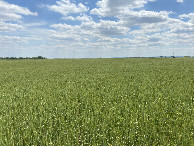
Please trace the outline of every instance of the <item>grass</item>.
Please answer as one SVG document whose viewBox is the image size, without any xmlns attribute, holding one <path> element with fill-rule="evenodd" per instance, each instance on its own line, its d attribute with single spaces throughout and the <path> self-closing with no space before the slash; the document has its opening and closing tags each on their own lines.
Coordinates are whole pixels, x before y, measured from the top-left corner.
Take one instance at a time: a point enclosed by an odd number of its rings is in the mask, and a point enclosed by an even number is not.
<svg viewBox="0 0 194 146">
<path fill-rule="evenodd" d="M 194 144 L 194 137 L 193 133 L 194 129 L 193 105 L 194 89 L 194 58 L 162 58 L 160 59 L 138 58 L 136 59 L 78 59 L 50 60 L 0 60 L 0 145 L 4 146 L 19 145 L 57 145 L 141 145 L 190 145 Z"/>
</svg>

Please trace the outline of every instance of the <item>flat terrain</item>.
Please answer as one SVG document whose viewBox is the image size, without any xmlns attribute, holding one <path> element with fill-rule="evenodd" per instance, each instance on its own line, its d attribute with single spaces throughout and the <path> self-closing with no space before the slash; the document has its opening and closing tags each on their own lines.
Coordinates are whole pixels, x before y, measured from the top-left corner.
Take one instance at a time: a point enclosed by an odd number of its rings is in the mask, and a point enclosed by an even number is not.
<svg viewBox="0 0 194 146">
<path fill-rule="evenodd" d="M 194 58 L 131 58 L 127 59 L 74 59 L 52 60 L 0 60 L 0 146 L 23 145 L 38 145 L 42 146 L 47 145 L 150 145 L 192 145 L 194 142 L 194 119 L 193 115 L 194 85 Z"/>
</svg>

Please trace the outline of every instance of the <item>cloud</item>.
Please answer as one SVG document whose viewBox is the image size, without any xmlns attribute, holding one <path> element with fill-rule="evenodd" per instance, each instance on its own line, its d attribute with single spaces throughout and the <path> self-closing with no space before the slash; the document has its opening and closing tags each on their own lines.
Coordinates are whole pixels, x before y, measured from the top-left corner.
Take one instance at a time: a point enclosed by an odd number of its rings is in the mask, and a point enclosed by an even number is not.
<svg viewBox="0 0 194 146">
<path fill-rule="evenodd" d="M 70 20 L 75 21 L 76 19 L 72 16 L 65 16 L 67 17 L 62 17 L 63 20 Z"/>
<path fill-rule="evenodd" d="M 24 27 L 20 25 L 16 24 L 1 22 L 0 20 L 0 32 L 14 31 L 15 31 L 19 29 L 24 29 Z"/>
<path fill-rule="evenodd" d="M 59 30 L 67 32 L 70 34 L 78 34 L 81 39 L 82 35 L 89 35 L 93 37 L 108 36 L 114 36 L 123 35 L 127 33 L 130 29 L 127 27 L 121 25 L 120 22 L 112 21 L 106 20 L 108 21 L 102 20 L 101 19 L 99 23 L 97 23 L 93 21 L 88 21 L 84 22 L 84 20 L 81 25 L 73 25 L 75 26 L 70 25 L 63 23 L 65 24 L 54 24 L 50 26 L 52 27 Z"/>
<path fill-rule="evenodd" d="M 70 2 L 70 0 L 59 0 L 61 1 L 56 1 L 57 5 L 49 5 L 47 6 L 49 10 L 57 12 L 65 16 L 70 15 L 68 14 L 78 13 L 87 12 L 88 10 L 88 8 L 81 3 L 80 2 L 77 6 L 75 3 Z"/>
<path fill-rule="evenodd" d="M 23 24 L 23 26 L 28 27 L 36 27 L 43 26 L 47 25 L 47 22 L 43 21 L 41 21 L 37 22 L 27 23 Z"/>
<path fill-rule="evenodd" d="M 16 21 L 22 18 L 22 16 L 14 13 L 7 13 L 4 12 L 0 13 L 0 21 Z"/>
<path fill-rule="evenodd" d="M 126 34 L 130 29 L 127 27 L 120 26 L 119 22 L 111 21 L 107 21 L 101 20 L 99 24 L 96 26 L 98 26 L 97 28 L 100 34 L 107 36 L 122 35 Z"/>
<path fill-rule="evenodd" d="M 141 40 L 139 43 L 142 44 L 143 42 L 142 40 L 145 39 L 144 44 L 147 44 L 147 46 L 157 45 L 159 47 L 171 48 L 173 45 L 173 48 L 176 48 L 182 46 L 185 48 L 186 45 L 188 47 L 194 45 L 194 25 L 188 22 L 185 22 L 178 19 L 175 19 L 169 18 L 167 21 L 155 24 L 143 24 L 139 30 L 135 30 L 130 32 L 131 35 L 133 36 L 134 40 Z"/>
<path fill-rule="evenodd" d="M 180 19 L 185 19 L 185 18 L 189 19 L 187 21 L 183 21 L 179 20 L 181 23 L 171 30 L 174 31 L 172 32 L 179 33 L 194 34 L 194 13 L 190 13 L 188 14 L 184 14 L 179 16 Z"/>
<path fill-rule="evenodd" d="M 161 11 L 159 12 L 142 10 L 138 11 L 137 12 L 136 8 L 142 8 L 146 4 L 149 2 L 153 2 L 156 0 L 120 0 L 122 1 L 114 0 L 102 0 L 100 1 L 99 1 L 95 4 L 99 7 L 91 10 L 90 13 L 93 14 L 99 15 L 101 17 L 114 17 L 118 19 L 123 25 L 128 26 L 140 25 L 146 23 L 158 23 L 166 21 L 169 17 L 168 15 L 172 12 Z"/>
<path fill-rule="evenodd" d="M 12 4 L 10 4 L 4 1 L 0 1 L 0 11 L 1 9 L 0 17 L 0 21 L 15 21 L 20 19 L 23 17 L 20 15 L 31 15 L 35 16 L 39 15 L 35 12 L 32 12 L 28 9 L 27 8 Z"/>
<path fill-rule="evenodd" d="M 141 8 L 150 1 L 151 2 L 156 1 L 154 0 L 101 0 L 96 3 L 96 4 L 98 8 L 95 8 L 91 10 L 91 14 L 94 14 L 102 16 L 117 16 L 122 14 L 128 12 L 128 10 L 132 10 L 136 8 Z"/>
<path fill-rule="evenodd" d="M 24 27 L 22 25 L 13 23 L 8 23 L 5 21 L 14 21 L 18 22 L 22 17 L 22 15 L 31 15 L 35 16 L 39 15 L 35 12 L 32 12 L 28 9 L 24 7 L 19 6 L 14 4 L 11 4 L 1 0 L 0 3 L 0 11 L 1 9 L 0 18 L 0 32 L 14 31 L 22 29 L 24 29 Z"/>
<path fill-rule="evenodd" d="M 170 12 L 162 11 L 161 12 L 147 11 L 143 10 L 139 11 L 128 10 L 129 13 L 120 14 L 117 21 L 103 20 L 99 20 L 99 23 L 92 20 L 88 21 L 82 21 L 81 25 L 56 24 L 51 25 L 51 27 L 56 28 L 55 33 L 51 33 L 50 37 L 51 36 L 56 39 L 61 41 L 61 43 L 65 43 L 62 41 L 74 41 L 74 43 L 80 42 L 79 47 L 105 49 L 108 45 L 108 48 L 113 50 L 116 49 L 120 50 L 134 48 L 138 49 L 147 48 L 159 48 L 164 47 L 168 48 L 172 46 L 175 48 L 184 44 L 186 46 L 192 46 L 194 38 L 193 31 L 194 25 L 189 21 L 193 18 L 193 14 L 181 15 L 180 18 L 189 18 L 188 22 L 183 21 L 179 19 L 171 18 L 169 16 Z M 135 25 L 140 26 L 135 30 L 131 30 L 129 29 Z M 77 17 L 71 17 L 75 20 Z"/>
<path fill-rule="evenodd" d="M 179 16 L 180 19 L 188 18 L 190 20 L 187 22 L 194 24 L 194 13 L 190 13 L 188 14 L 184 14 Z"/>
<path fill-rule="evenodd" d="M 124 13 L 123 15 L 119 15 L 118 17 L 123 24 L 128 26 L 137 25 L 153 23 L 160 23 L 166 21 L 167 21 L 169 13 L 165 11 L 158 12 L 150 11 L 140 10 L 142 11 L 128 11 L 128 13 Z"/>
<path fill-rule="evenodd" d="M 8 42 L 12 43 L 11 42 L 13 43 L 13 41 L 20 42 L 22 41 L 20 40 L 25 40 L 23 38 L 16 36 L 12 36 L 0 35 L 0 42 L 3 42 L 1 43 L 6 42 L 6 43 Z"/>
<path fill-rule="evenodd" d="M 149 37 L 148 41 L 151 42 L 156 42 L 160 41 L 160 38 L 156 37 Z"/>
<path fill-rule="evenodd" d="M 78 21 L 92 21 L 93 18 L 90 16 L 83 14 L 83 15 L 75 17 L 71 16 L 67 16 L 62 18 L 64 20 Z"/>
<path fill-rule="evenodd" d="M 194 34 L 194 24 L 188 24 L 190 23 L 186 24 L 180 27 L 175 27 L 174 29 L 170 30 L 175 33 L 179 33 L 183 34 L 181 33 L 190 34 Z"/>
<path fill-rule="evenodd" d="M 69 30 L 73 29 L 78 28 L 77 24 L 76 26 L 69 25 L 64 23 L 65 24 L 59 23 L 61 24 L 52 24 L 51 27 L 61 30 Z"/>
<path fill-rule="evenodd" d="M 128 56 L 128 55 L 135 56 L 134 54 L 128 54 L 125 52 L 135 52 L 139 55 L 145 56 L 152 52 L 152 55 L 159 52 L 158 50 L 167 50 L 170 48 L 193 48 L 194 42 L 194 13 L 185 14 L 181 15 L 177 18 L 171 15 L 171 12 L 163 11 L 158 12 L 145 10 L 144 7 L 147 3 L 156 1 L 154 0 L 100 0 L 96 3 L 97 7 L 91 10 L 89 14 L 95 14 L 90 16 L 88 13 L 89 8 L 81 3 L 78 3 L 73 0 L 59 0 L 53 5 L 47 5 L 46 9 L 61 14 L 62 19 L 51 22 L 39 21 L 25 23 L 21 22 L 23 15 L 29 15 L 36 16 L 37 12 L 31 12 L 29 9 L 8 3 L 0 0 L 0 41 L 1 49 L 5 50 L 9 49 L 12 53 L 14 49 L 21 48 L 31 55 L 31 53 L 35 52 L 40 55 L 40 52 L 49 54 L 53 57 L 56 52 L 56 56 L 66 57 L 63 55 L 71 52 L 74 57 L 84 57 L 80 54 L 86 54 L 89 52 L 93 52 L 93 56 L 88 56 L 93 57 L 104 55 L 104 57 L 119 56 L 121 54 Z M 40 9 L 45 8 L 45 4 L 44 7 L 40 7 Z M 47 26 L 51 23 L 50 27 Z M 98 17 L 94 16 L 94 15 L 100 16 Z"/>
<path fill-rule="evenodd" d="M 77 16 L 75 19 L 79 21 L 92 21 L 92 17 L 91 16 L 83 15 L 81 16 Z"/>
<path fill-rule="evenodd" d="M 183 3 L 183 0 L 177 0 L 177 2 L 182 3 Z"/>
</svg>

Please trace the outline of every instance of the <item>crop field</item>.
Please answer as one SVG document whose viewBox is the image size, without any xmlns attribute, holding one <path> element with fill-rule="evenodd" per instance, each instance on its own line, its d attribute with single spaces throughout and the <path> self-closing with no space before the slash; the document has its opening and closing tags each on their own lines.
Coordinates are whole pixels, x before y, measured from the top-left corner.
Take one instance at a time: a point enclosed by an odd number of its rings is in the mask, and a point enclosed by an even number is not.
<svg viewBox="0 0 194 146">
<path fill-rule="evenodd" d="M 50 60 L 0 60 L 0 146 L 25 146 L 29 145 L 40 146 L 53 145 L 57 146 L 64 145 L 113 145 L 117 146 L 122 145 L 178 145 L 189 146 L 194 144 L 194 118 L 193 114 L 194 88 L 194 58 L 128 58 L 124 59 L 72 59 Z"/>
</svg>

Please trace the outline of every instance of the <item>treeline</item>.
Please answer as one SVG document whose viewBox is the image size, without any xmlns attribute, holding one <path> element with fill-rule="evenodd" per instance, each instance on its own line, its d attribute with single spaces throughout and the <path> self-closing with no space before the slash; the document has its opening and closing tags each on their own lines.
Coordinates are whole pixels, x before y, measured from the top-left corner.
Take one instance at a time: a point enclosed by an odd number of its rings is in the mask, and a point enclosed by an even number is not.
<svg viewBox="0 0 194 146">
<path fill-rule="evenodd" d="M 0 57 L 0 60 L 4 60 L 2 59 L 9 60 L 16 60 L 29 59 L 47 59 L 47 58 L 40 56 L 36 57 Z"/>
</svg>

